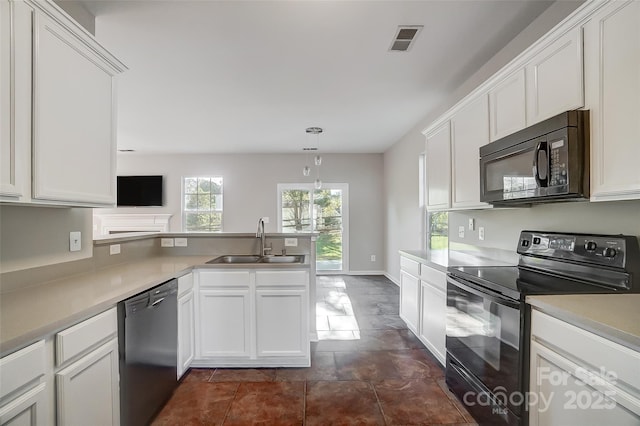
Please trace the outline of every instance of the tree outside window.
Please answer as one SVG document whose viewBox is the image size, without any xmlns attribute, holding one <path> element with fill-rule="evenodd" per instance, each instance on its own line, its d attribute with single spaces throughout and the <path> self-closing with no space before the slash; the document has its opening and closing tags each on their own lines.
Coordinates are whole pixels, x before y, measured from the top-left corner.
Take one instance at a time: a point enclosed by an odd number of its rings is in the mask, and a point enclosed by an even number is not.
<svg viewBox="0 0 640 426">
<path fill-rule="evenodd" d="M 183 220 L 183 227 L 185 231 L 196 232 L 215 232 L 222 231 L 223 198 L 222 194 L 223 181 L 223 177 L 185 177 L 183 184 L 184 205 Z"/>
</svg>

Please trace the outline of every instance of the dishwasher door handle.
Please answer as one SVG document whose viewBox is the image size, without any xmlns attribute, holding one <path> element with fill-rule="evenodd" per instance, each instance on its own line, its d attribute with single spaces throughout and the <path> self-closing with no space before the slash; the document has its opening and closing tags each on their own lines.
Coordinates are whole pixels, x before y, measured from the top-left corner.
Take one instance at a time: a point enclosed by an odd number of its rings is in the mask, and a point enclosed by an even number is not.
<svg viewBox="0 0 640 426">
<path fill-rule="evenodd" d="M 150 307 L 154 307 L 158 305 L 165 300 L 165 297 L 162 297 L 158 299 L 154 301 L 154 302 L 149 305 Z"/>
</svg>

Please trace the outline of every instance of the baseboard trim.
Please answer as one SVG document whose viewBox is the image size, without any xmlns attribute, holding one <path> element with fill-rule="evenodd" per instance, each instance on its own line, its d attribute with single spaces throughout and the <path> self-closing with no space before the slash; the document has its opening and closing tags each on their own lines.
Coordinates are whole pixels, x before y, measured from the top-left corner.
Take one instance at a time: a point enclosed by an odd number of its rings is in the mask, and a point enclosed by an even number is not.
<svg viewBox="0 0 640 426">
<path fill-rule="evenodd" d="M 385 272 L 383 271 L 377 270 L 374 270 L 370 271 L 351 271 L 347 274 L 350 275 L 385 275 Z"/>
<path fill-rule="evenodd" d="M 400 284 L 399 280 L 392 276 L 388 273 L 384 273 L 384 276 L 394 283 L 396 285 L 397 285 L 399 288 Z"/>
</svg>

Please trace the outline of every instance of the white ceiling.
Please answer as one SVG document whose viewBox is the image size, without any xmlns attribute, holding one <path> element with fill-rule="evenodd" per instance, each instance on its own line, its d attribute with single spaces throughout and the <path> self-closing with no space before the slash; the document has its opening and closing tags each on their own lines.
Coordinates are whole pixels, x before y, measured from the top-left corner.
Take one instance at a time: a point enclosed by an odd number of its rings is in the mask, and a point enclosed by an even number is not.
<svg viewBox="0 0 640 426">
<path fill-rule="evenodd" d="M 118 81 L 118 148 L 147 152 L 230 153 L 302 153 L 302 147 L 319 145 L 321 152 L 380 153 L 389 148 L 552 3 L 548 1 L 519 0 L 377 1 L 153 1 L 88 1 L 84 2 L 96 18 L 96 38 L 130 68 Z M 424 25 L 411 50 L 405 53 L 387 51 L 399 25 Z M 325 128 L 318 141 L 304 132 L 309 125 Z"/>
</svg>

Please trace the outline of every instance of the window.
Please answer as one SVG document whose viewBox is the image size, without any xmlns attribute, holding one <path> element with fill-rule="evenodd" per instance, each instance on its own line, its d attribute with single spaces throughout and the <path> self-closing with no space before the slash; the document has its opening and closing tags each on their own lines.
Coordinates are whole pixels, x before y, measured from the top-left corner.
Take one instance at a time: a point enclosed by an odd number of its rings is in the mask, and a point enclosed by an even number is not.
<svg viewBox="0 0 640 426">
<path fill-rule="evenodd" d="M 185 177 L 183 184 L 184 205 L 183 218 L 183 231 L 200 232 L 211 232 L 222 231 L 223 196 L 222 195 L 223 177 Z"/>
<path fill-rule="evenodd" d="M 427 232 L 427 250 L 431 251 L 448 250 L 448 212 L 433 212 L 427 214 L 428 229 Z"/>
</svg>

